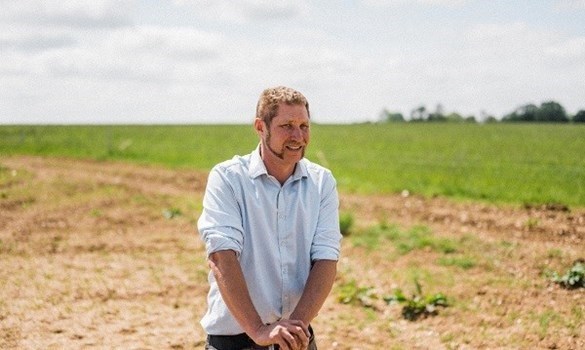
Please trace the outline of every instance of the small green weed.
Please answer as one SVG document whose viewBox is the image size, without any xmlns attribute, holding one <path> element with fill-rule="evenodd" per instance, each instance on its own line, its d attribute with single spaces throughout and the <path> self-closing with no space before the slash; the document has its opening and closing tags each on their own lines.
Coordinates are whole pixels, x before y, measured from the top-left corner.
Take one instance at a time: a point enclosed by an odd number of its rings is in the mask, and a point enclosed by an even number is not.
<svg viewBox="0 0 585 350">
<path fill-rule="evenodd" d="M 574 305 L 571 310 L 571 317 L 566 321 L 566 325 L 569 330 L 573 336 L 578 337 L 585 318 L 584 314 L 584 310 L 578 305 Z"/>
<path fill-rule="evenodd" d="M 14 250 L 15 252 L 15 246 L 14 242 L 10 241 L 3 241 L 1 238 L 0 241 L 0 254 L 7 253 L 12 253 Z"/>
<path fill-rule="evenodd" d="M 574 264 L 567 272 L 564 276 L 560 276 L 555 272 L 552 279 L 554 282 L 559 284 L 563 287 L 569 289 L 585 288 L 585 260 L 579 258 Z"/>
<path fill-rule="evenodd" d="M 347 212 L 340 214 L 340 220 L 339 218 L 340 226 L 340 231 L 343 236 L 348 236 L 350 233 L 354 222 L 354 218 L 352 214 Z"/>
<path fill-rule="evenodd" d="M 50 247 L 49 250 L 51 254 L 55 254 L 59 252 L 59 249 L 63 240 L 63 237 L 59 235 L 53 237 L 50 243 Z"/>
<path fill-rule="evenodd" d="M 172 219 L 182 215 L 182 213 L 180 209 L 176 208 L 171 208 L 163 210 L 163 216 L 167 219 Z"/>
<path fill-rule="evenodd" d="M 376 294 L 373 287 L 367 287 L 359 286 L 355 280 L 350 281 L 341 285 L 339 289 L 338 300 L 340 303 L 345 304 L 362 306 L 368 308 L 374 308 L 374 302 L 377 298 Z"/>
<path fill-rule="evenodd" d="M 437 307 L 446 307 L 449 305 L 446 297 L 444 294 L 440 293 L 424 296 L 422 292 L 422 287 L 417 279 L 414 280 L 415 284 L 416 292 L 409 298 L 403 293 L 401 289 L 396 289 L 393 295 L 384 297 L 384 299 L 388 304 L 395 303 L 403 304 L 402 317 L 410 321 L 414 321 L 422 317 L 426 317 L 437 314 Z"/>
<path fill-rule="evenodd" d="M 456 266 L 465 270 L 470 269 L 476 266 L 476 263 L 473 258 L 467 257 L 441 257 L 438 261 L 440 265 L 447 266 Z"/>
<path fill-rule="evenodd" d="M 561 249 L 555 248 L 554 249 L 550 249 L 547 253 L 547 257 L 553 259 L 553 258 L 558 259 L 562 257 L 563 256 L 563 252 Z"/>
<path fill-rule="evenodd" d="M 552 311 L 548 310 L 539 315 L 538 318 L 539 328 L 538 333 L 539 337 L 541 340 L 545 338 L 546 338 L 547 334 L 548 334 L 551 323 L 554 322 L 558 321 L 559 317 L 560 316 L 556 313 Z"/>
<path fill-rule="evenodd" d="M 537 218 L 530 218 L 525 221 L 525 226 L 528 230 L 532 230 L 538 227 L 540 222 Z"/>
</svg>

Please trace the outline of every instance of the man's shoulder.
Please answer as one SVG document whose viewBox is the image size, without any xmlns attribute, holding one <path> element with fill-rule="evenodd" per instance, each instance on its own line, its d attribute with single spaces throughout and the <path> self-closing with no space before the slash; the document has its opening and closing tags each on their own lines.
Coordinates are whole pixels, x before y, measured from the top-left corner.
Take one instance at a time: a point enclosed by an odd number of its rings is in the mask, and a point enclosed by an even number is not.
<svg viewBox="0 0 585 350">
<path fill-rule="evenodd" d="M 304 166 L 310 176 L 333 176 L 331 171 L 327 168 L 317 163 L 315 163 L 305 158 L 304 157 L 301 161 L 301 162 Z"/>
<path fill-rule="evenodd" d="M 215 165 L 214 168 L 217 171 L 227 174 L 244 174 L 248 172 L 250 161 L 250 154 L 242 156 L 236 155 L 232 158 L 228 160 L 223 161 Z"/>
</svg>

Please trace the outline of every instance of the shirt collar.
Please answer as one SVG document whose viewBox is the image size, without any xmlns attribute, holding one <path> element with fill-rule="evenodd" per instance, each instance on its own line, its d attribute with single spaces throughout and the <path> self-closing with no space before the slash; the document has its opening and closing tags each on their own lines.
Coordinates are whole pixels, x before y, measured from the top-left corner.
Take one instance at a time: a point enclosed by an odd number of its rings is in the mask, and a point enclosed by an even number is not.
<svg viewBox="0 0 585 350">
<path fill-rule="evenodd" d="M 264 163 L 261 158 L 260 153 L 260 144 L 259 144 L 256 149 L 252 152 L 250 160 L 249 170 L 249 174 L 251 178 L 256 178 L 262 175 L 267 174 L 267 170 Z"/>
<path fill-rule="evenodd" d="M 256 149 L 252 152 L 250 161 L 249 172 L 249 176 L 252 178 L 256 178 L 262 175 L 269 175 L 260 154 L 260 145 L 258 145 Z M 292 180 L 295 181 L 308 176 L 307 166 L 303 160 L 298 162 L 292 175 Z"/>
</svg>

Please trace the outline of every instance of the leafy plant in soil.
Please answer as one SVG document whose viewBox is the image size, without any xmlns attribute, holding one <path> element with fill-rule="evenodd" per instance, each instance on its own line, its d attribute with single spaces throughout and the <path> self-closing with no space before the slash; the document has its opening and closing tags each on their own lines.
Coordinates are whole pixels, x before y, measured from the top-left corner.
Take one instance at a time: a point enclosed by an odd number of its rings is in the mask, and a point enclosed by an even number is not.
<svg viewBox="0 0 585 350">
<path fill-rule="evenodd" d="M 349 282 L 341 285 L 338 296 L 338 301 L 343 304 L 346 304 L 362 306 L 368 308 L 375 308 L 374 304 L 374 300 L 378 298 L 373 287 L 367 287 L 359 286 L 355 280 L 352 280 Z"/>
<path fill-rule="evenodd" d="M 569 289 L 585 288 L 585 260 L 579 258 L 574 264 L 563 276 L 560 276 L 555 272 L 552 279 L 554 282 L 559 284 L 563 287 Z"/>
<path fill-rule="evenodd" d="M 384 297 L 384 299 L 388 304 L 395 303 L 403 304 L 402 313 L 402 317 L 410 321 L 414 321 L 422 317 L 426 317 L 436 315 L 438 307 L 448 307 L 448 302 L 446 297 L 443 293 L 439 293 L 432 295 L 428 295 L 424 296 L 422 292 L 422 287 L 417 279 L 415 279 L 416 292 L 409 298 L 403 293 L 401 289 L 396 289 L 394 294 Z"/>
</svg>

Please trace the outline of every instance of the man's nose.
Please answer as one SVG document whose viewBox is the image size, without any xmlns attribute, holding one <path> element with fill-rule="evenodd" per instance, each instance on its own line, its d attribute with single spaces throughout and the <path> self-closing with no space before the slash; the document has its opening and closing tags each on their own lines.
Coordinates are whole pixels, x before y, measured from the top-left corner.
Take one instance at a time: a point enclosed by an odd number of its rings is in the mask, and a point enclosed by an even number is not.
<svg viewBox="0 0 585 350">
<path fill-rule="evenodd" d="M 291 138 L 295 139 L 296 140 L 302 139 L 302 132 L 300 128 L 301 127 L 293 127 L 291 131 Z"/>
</svg>

